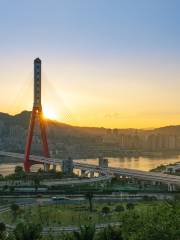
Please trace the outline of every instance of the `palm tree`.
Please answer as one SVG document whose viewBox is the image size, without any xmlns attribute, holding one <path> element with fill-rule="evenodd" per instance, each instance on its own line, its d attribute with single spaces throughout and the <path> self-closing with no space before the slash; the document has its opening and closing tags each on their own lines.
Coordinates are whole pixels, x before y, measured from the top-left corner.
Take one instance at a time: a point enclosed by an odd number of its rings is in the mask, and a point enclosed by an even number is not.
<svg viewBox="0 0 180 240">
<path fill-rule="evenodd" d="M 91 192 L 89 192 L 85 194 L 85 198 L 89 201 L 89 208 L 92 213 L 93 208 L 92 201 L 93 197 L 93 193 Z"/>
<path fill-rule="evenodd" d="M 80 230 L 78 233 L 77 231 L 73 232 L 74 240 L 94 240 L 95 234 L 95 225 L 91 225 L 87 226 L 86 225 L 82 227 L 81 225 Z"/>
</svg>

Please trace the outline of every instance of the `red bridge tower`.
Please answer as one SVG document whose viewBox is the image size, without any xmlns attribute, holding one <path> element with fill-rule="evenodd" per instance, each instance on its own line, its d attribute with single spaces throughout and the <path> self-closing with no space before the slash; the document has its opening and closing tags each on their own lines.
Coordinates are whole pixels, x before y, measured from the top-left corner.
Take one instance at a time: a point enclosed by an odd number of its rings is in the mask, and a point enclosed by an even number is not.
<svg viewBox="0 0 180 240">
<path fill-rule="evenodd" d="M 30 172 L 30 168 L 33 164 L 33 162 L 29 159 L 32 141 L 34 129 L 36 122 L 39 121 L 40 128 L 41 134 L 41 138 L 43 146 L 43 153 L 45 157 L 49 157 L 49 152 L 47 139 L 46 132 L 45 119 L 44 121 L 42 108 L 41 101 L 41 60 L 38 58 L 37 57 L 34 61 L 34 103 L 33 107 L 30 121 L 29 126 L 27 140 L 25 151 L 24 168 L 26 172 Z"/>
</svg>

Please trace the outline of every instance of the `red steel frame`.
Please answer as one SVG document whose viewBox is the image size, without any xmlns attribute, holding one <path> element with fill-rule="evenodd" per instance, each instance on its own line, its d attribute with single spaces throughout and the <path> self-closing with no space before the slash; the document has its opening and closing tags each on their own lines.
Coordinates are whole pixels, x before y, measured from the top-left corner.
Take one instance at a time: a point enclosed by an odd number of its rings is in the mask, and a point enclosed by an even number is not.
<svg viewBox="0 0 180 240">
<path fill-rule="evenodd" d="M 44 121 L 43 116 L 42 107 L 33 107 L 28 131 L 27 142 L 25 150 L 25 157 L 24 164 L 24 168 L 26 172 L 29 172 L 31 167 L 35 162 L 30 161 L 30 159 L 29 159 L 32 142 L 33 134 L 36 121 L 36 118 L 39 122 L 41 134 L 41 138 L 43 146 L 43 153 L 45 157 L 50 157 L 49 152 L 47 139 L 46 132 L 45 119 Z"/>
</svg>

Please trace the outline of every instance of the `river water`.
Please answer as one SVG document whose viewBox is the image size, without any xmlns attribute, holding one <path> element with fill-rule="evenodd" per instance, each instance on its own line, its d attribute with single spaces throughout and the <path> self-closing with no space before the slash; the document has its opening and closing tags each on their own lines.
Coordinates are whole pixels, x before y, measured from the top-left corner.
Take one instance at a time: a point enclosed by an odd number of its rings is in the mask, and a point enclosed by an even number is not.
<svg viewBox="0 0 180 240">
<path fill-rule="evenodd" d="M 128 157 L 118 158 L 108 158 L 109 160 L 109 166 L 116 167 L 126 168 L 133 169 L 143 170 L 148 171 L 151 169 L 155 168 L 160 165 L 164 164 L 166 165 L 172 163 L 180 162 L 180 156 L 176 156 L 178 157 L 160 158 L 156 157 L 152 158 L 148 157 L 140 157 L 134 158 L 136 157 L 132 157 L 126 158 Z M 7 175 L 14 172 L 15 165 L 16 166 L 22 166 L 22 164 L 20 163 L 0 163 L 0 174 L 5 175 Z M 98 160 L 96 159 L 86 159 L 82 160 L 76 160 L 76 161 L 85 163 L 94 164 L 98 164 Z M 43 167 L 40 165 L 34 165 L 32 168 L 33 171 L 35 171 Z"/>
</svg>

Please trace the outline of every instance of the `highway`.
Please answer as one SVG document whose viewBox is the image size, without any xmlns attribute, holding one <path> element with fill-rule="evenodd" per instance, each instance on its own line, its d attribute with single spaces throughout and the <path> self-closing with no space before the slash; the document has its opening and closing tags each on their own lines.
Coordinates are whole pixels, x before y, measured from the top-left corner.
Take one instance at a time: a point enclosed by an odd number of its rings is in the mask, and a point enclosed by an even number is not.
<svg viewBox="0 0 180 240">
<path fill-rule="evenodd" d="M 41 156 L 30 155 L 30 158 L 28 158 L 32 161 L 41 163 L 45 163 L 49 164 L 56 165 L 62 164 L 62 160 L 61 159 L 49 158 Z M 24 154 L 19 153 L 15 153 L 11 152 L 0 151 L 0 156 L 5 156 L 9 157 L 16 158 L 24 160 Z"/>
<path fill-rule="evenodd" d="M 73 161 L 74 168 L 91 171 L 104 173 L 106 176 L 109 175 L 113 175 L 115 174 L 121 176 L 127 176 L 143 180 L 166 183 L 167 184 L 172 184 L 178 186 L 180 186 L 180 176 L 177 176 L 164 173 L 160 173 L 143 171 L 138 170 L 134 169 L 120 168 L 115 168 L 111 167 L 105 168 L 99 167 L 98 165 L 94 165 L 82 163 L 80 163 Z M 30 155 L 30 160 L 36 162 L 41 163 L 45 163 L 55 165 L 61 165 L 63 160 L 59 159 L 49 158 L 32 155 Z M 0 151 L 0 156 L 5 156 L 17 158 L 24 159 L 24 154 L 15 153 Z M 92 181 L 93 178 L 90 179 L 86 181 Z M 99 178 L 95 178 L 93 179 L 97 179 Z"/>
<path fill-rule="evenodd" d="M 55 186 L 56 185 L 60 186 L 61 185 L 65 186 L 66 185 L 79 185 L 89 183 L 94 183 L 99 182 L 110 181 L 112 178 L 113 177 L 109 175 L 105 175 L 103 176 L 96 177 L 90 178 L 80 179 L 62 180 L 50 182 L 51 181 L 47 182 L 43 182 L 45 186 L 51 185 Z"/>
<path fill-rule="evenodd" d="M 114 174 L 122 176 L 127 176 L 132 177 L 143 180 L 154 181 L 160 182 L 168 184 L 174 184 L 178 186 L 180 186 L 180 176 L 177 176 L 163 173 L 151 172 L 143 171 L 134 169 L 120 168 L 116 168 L 110 167 L 106 168 L 102 168 L 96 165 L 87 164 L 81 163 L 74 163 L 74 167 L 80 169 L 87 170 L 91 170 L 103 172 L 107 174 Z"/>
</svg>

